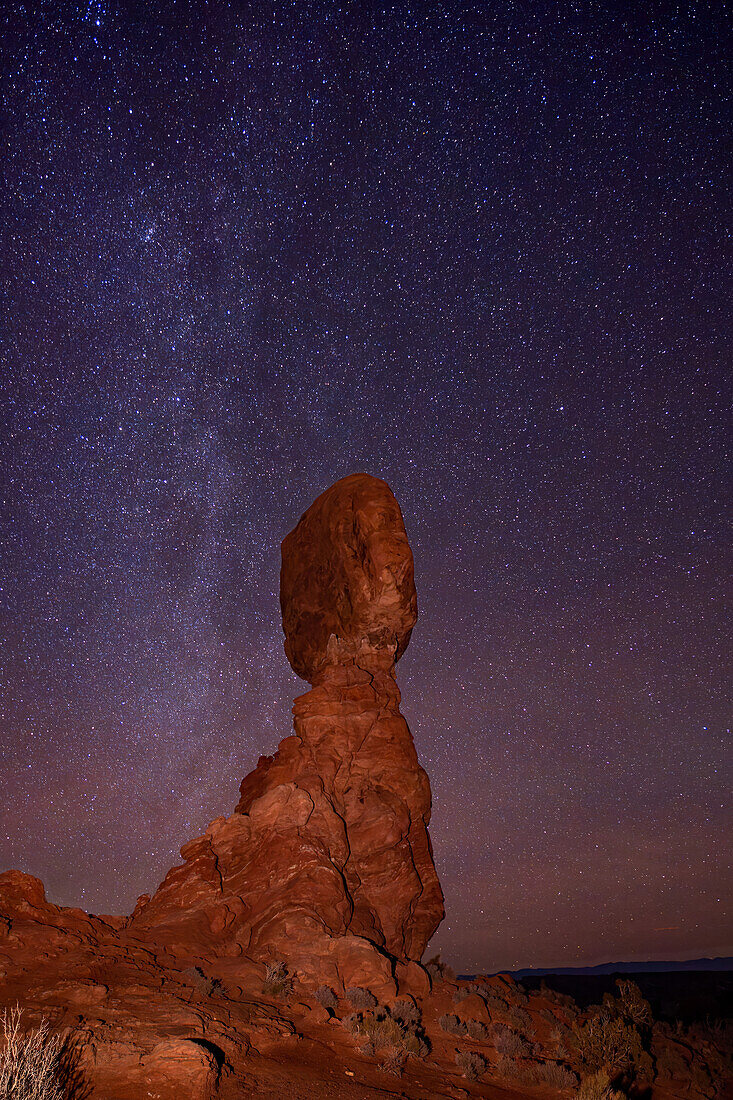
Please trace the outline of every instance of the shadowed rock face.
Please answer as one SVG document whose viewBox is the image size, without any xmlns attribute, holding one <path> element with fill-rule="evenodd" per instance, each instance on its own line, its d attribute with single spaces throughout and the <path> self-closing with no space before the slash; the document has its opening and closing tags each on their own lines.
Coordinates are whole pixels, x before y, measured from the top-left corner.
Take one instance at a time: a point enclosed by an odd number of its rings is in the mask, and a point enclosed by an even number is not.
<svg viewBox="0 0 733 1100">
<path fill-rule="evenodd" d="M 286 651 L 294 669 L 315 686 L 294 705 L 294 734 L 283 741 L 274 757 L 263 757 L 241 786 L 241 799 L 233 816 L 213 822 L 204 836 L 183 847 L 184 866 L 172 869 L 152 899 L 142 898 L 130 924 L 180 954 L 196 944 L 198 953 L 284 959 L 305 977 L 342 984 L 368 984 L 387 990 L 392 984 L 393 964 L 418 960 L 443 915 L 443 899 L 433 862 L 428 831 L 431 799 L 428 778 L 419 764 L 410 732 L 401 714 L 393 664 L 406 647 L 417 615 L 412 556 L 397 502 L 385 482 L 361 473 L 341 480 L 317 499 L 283 543 L 281 590 Z"/>
</svg>

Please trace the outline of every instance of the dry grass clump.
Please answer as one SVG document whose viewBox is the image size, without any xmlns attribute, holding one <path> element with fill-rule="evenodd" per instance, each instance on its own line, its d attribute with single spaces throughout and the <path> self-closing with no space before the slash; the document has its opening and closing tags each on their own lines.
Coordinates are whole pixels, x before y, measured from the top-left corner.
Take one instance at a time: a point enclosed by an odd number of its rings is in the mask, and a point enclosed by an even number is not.
<svg viewBox="0 0 733 1100">
<path fill-rule="evenodd" d="M 64 1041 L 60 1036 L 51 1035 L 45 1020 L 36 1028 L 22 1035 L 20 1028 L 22 1012 L 20 1007 L 4 1011 L 1 1019 L 4 1048 L 0 1054 L 0 1100 L 63 1100 L 64 1092 L 59 1079 Z"/>
<path fill-rule="evenodd" d="M 439 1019 L 438 1023 L 442 1030 L 449 1034 L 462 1036 L 467 1034 L 467 1024 L 457 1016 L 449 1013 L 444 1013 Z"/>
<path fill-rule="evenodd" d="M 475 1081 L 486 1072 L 487 1064 L 485 1059 L 479 1054 L 472 1052 L 463 1051 L 456 1054 L 455 1059 L 457 1065 L 461 1070 L 464 1077 L 470 1081 Z"/>
<path fill-rule="evenodd" d="M 591 1076 L 585 1078 L 581 1083 L 577 1093 L 577 1100 L 625 1100 L 624 1094 L 613 1089 L 611 1079 L 605 1070 L 600 1070 Z"/>
<path fill-rule="evenodd" d="M 563 1058 L 567 1057 L 569 1053 L 568 1046 L 568 1036 L 570 1033 L 570 1029 L 555 1021 L 555 1025 L 549 1033 L 549 1043 L 553 1048 L 556 1055 Z"/>
<path fill-rule="evenodd" d="M 338 999 L 333 989 L 327 985 L 322 985 L 315 991 L 314 996 L 317 1001 L 326 1009 L 336 1009 L 338 1003 Z"/>
<path fill-rule="evenodd" d="M 381 1067 L 384 1072 L 392 1076 L 399 1077 L 402 1075 L 406 1060 L 406 1055 L 401 1051 L 396 1048 L 391 1048 L 381 1062 Z"/>
<path fill-rule="evenodd" d="M 285 999 L 292 993 L 293 987 L 293 982 L 288 972 L 285 962 L 275 962 L 267 965 L 265 978 L 262 989 L 263 993 L 267 995 Z"/>
<path fill-rule="evenodd" d="M 534 1076 L 537 1083 L 544 1083 L 559 1089 L 565 1089 L 576 1088 L 578 1081 L 577 1075 L 564 1066 L 557 1063 L 545 1063 L 538 1066 L 534 1067 Z"/>
<path fill-rule="evenodd" d="M 356 1010 L 367 1010 L 377 1007 L 377 998 L 367 989 L 360 987 L 352 987 L 346 990 L 346 998 Z"/>
<path fill-rule="evenodd" d="M 430 1051 L 425 1037 L 417 1024 L 405 1024 L 388 1013 L 386 1009 L 381 1008 L 376 1011 L 362 1011 L 354 1013 L 343 1021 L 345 1027 L 356 1037 L 362 1040 L 362 1049 L 367 1055 L 386 1048 L 388 1060 L 392 1054 L 403 1056 L 423 1057 Z"/>
</svg>

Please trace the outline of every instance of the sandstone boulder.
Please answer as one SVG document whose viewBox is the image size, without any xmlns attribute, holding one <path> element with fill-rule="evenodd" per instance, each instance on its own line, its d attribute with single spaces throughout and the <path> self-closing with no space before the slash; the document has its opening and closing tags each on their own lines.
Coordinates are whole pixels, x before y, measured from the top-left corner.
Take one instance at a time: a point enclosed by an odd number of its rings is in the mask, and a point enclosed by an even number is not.
<svg viewBox="0 0 733 1100">
<path fill-rule="evenodd" d="M 294 670 L 311 683 L 329 659 L 329 641 L 335 654 L 344 649 L 353 650 L 363 644 L 375 650 L 389 650 L 397 661 L 407 647 L 417 615 L 413 560 L 399 506 L 386 482 L 359 472 L 341 479 L 317 498 L 282 544 L 281 599 L 286 654 Z"/>
</svg>

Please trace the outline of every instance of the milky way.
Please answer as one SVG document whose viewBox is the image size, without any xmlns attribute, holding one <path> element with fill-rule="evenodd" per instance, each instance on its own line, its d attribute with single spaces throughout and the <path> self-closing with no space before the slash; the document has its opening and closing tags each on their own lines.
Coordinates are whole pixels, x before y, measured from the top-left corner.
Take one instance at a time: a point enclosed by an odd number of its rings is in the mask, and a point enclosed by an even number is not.
<svg viewBox="0 0 733 1100">
<path fill-rule="evenodd" d="M 128 913 L 139 893 L 153 890 L 185 841 L 236 804 L 239 780 L 289 732 L 291 699 L 306 688 L 284 659 L 278 601 L 279 543 L 313 498 L 337 478 L 360 469 L 385 478 L 399 499 L 414 552 L 421 618 L 398 670 L 405 711 L 434 790 L 432 836 L 448 914 L 431 947 L 463 970 L 732 953 L 725 915 L 727 652 L 724 474 L 726 416 L 724 66 L 726 35 L 722 5 L 526 4 L 115 4 L 92 0 L 85 5 L 15 4 L 4 18 L 2 104 L 2 723 L 0 727 L 0 868 L 18 867 L 42 877 L 53 902 Z"/>
</svg>

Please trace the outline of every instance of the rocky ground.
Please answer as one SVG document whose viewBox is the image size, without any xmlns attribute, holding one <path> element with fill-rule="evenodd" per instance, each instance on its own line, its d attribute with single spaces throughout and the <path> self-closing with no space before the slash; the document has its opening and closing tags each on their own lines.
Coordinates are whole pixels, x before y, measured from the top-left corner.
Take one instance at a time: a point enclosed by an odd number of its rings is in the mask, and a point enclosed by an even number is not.
<svg viewBox="0 0 733 1100">
<path fill-rule="evenodd" d="M 546 990 L 528 994 L 508 976 L 459 982 L 440 966 L 416 967 L 385 1006 L 365 989 L 350 991 L 308 987 L 276 966 L 268 966 L 244 957 L 199 961 L 183 968 L 164 950 L 151 950 L 130 927 L 47 903 L 39 880 L 12 871 L 0 877 L 3 923 L 0 950 L 2 1008 L 21 1004 L 27 1027 L 47 1019 L 54 1030 L 68 1033 L 75 1051 L 70 1097 L 92 1100 L 227 1100 L 248 1097 L 282 1099 L 407 1097 L 422 1100 L 443 1097 L 558 1097 L 578 1095 L 581 1081 L 597 1067 L 581 1039 L 586 1018 L 570 999 Z M 615 1017 L 642 1040 L 622 1081 L 629 1093 L 661 1099 L 726 1096 L 725 1039 L 721 1032 L 681 1031 L 647 1021 L 636 1026 L 619 1011 Z"/>
</svg>

